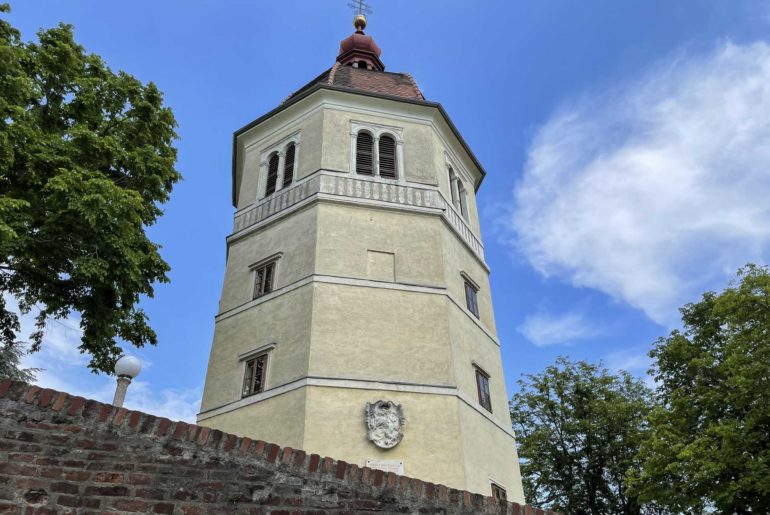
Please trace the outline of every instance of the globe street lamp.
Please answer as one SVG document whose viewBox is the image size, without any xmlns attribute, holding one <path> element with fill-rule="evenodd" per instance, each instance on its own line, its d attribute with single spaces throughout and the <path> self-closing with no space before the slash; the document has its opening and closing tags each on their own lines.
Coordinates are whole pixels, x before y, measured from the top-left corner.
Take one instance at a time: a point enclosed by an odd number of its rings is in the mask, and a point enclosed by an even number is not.
<svg viewBox="0 0 770 515">
<path fill-rule="evenodd" d="M 113 404 L 118 407 L 122 407 L 127 391 L 129 385 L 132 379 L 136 377 L 141 372 L 141 362 L 138 358 L 131 356 L 122 356 L 116 363 L 114 371 L 117 378 L 117 384 Z"/>
</svg>

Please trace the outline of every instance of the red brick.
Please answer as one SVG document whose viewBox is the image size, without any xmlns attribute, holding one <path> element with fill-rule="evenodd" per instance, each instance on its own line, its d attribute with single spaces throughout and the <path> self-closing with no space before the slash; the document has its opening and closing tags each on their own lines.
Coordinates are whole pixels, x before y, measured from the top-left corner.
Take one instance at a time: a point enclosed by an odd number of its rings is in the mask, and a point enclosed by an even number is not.
<svg viewBox="0 0 770 515">
<path fill-rule="evenodd" d="M 156 513 L 166 515 L 172 515 L 174 511 L 175 505 L 167 503 L 158 503 L 153 506 L 153 512 Z"/>
<path fill-rule="evenodd" d="M 341 460 L 337 462 L 336 472 L 335 477 L 340 480 L 344 479 L 347 468 L 347 463 Z"/>
<path fill-rule="evenodd" d="M 82 397 L 74 397 L 71 401 L 67 410 L 67 414 L 71 416 L 76 415 L 85 403 L 85 399 Z"/>
<path fill-rule="evenodd" d="M 34 386 L 29 386 L 22 400 L 26 403 L 31 404 L 34 400 L 36 396 L 41 389 L 37 386 L 32 385 Z"/>
<path fill-rule="evenodd" d="M 120 426 L 123 421 L 125 417 L 128 412 L 128 410 L 122 407 L 117 410 L 117 411 L 111 423 L 115 426 Z"/>
<path fill-rule="evenodd" d="M 112 504 L 113 508 L 123 511 L 132 512 L 146 512 L 148 508 L 148 503 L 144 501 L 133 499 L 121 499 L 115 500 Z"/>
<path fill-rule="evenodd" d="M 245 437 L 241 439 L 240 450 L 241 454 L 246 455 L 248 452 L 252 442 L 251 438 Z"/>
<path fill-rule="evenodd" d="M 53 403 L 52 408 L 52 410 L 59 412 L 66 402 L 69 396 L 66 393 L 60 392 Z"/>
<path fill-rule="evenodd" d="M 10 388 L 12 386 L 13 382 L 10 378 L 6 378 L 1 381 L 0 382 L 0 397 L 4 397 L 6 393 Z"/>
<path fill-rule="evenodd" d="M 432 483 L 425 483 L 425 497 L 429 498 L 433 497 L 435 485 Z"/>
<path fill-rule="evenodd" d="M 198 435 L 197 441 L 199 445 L 205 445 L 210 433 L 210 429 L 207 427 L 202 427 Z"/>
<path fill-rule="evenodd" d="M 41 394 L 38 400 L 38 405 L 43 408 L 47 408 L 51 403 L 54 396 L 57 392 L 51 389 L 44 389 Z"/>
<path fill-rule="evenodd" d="M 190 442 L 194 442 L 196 439 L 197 432 L 201 429 L 200 426 L 199 426 L 192 424 L 188 426 L 187 434 L 187 438 Z"/>
<path fill-rule="evenodd" d="M 322 472 L 326 474 L 327 474 L 331 473 L 334 460 L 332 458 L 328 457 L 324 457 L 322 463 Z"/>
<path fill-rule="evenodd" d="M 91 473 L 87 471 L 83 470 L 75 470 L 71 471 L 66 471 L 64 474 L 64 479 L 72 481 L 85 481 L 90 477 Z"/>
<path fill-rule="evenodd" d="M 152 483 L 152 476 L 148 474 L 138 473 L 132 473 L 128 475 L 128 483 L 135 485 L 148 485 Z"/>
<path fill-rule="evenodd" d="M 42 477 L 51 479 L 59 477 L 62 473 L 62 469 L 58 467 L 44 467 L 40 469 L 39 475 Z"/>
<path fill-rule="evenodd" d="M 310 458 L 308 470 L 312 473 L 317 472 L 320 461 L 320 456 L 316 454 L 312 454 Z"/>
<path fill-rule="evenodd" d="M 261 440 L 257 440 L 255 445 L 254 452 L 257 456 L 262 456 L 267 445 L 267 443 Z"/>
<path fill-rule="evenodd" d="M 177 422 L 173 433 L 172 436 L 173 439 L 181 439 L 186 433 L 187 428 L 188 424 L 184 422 L 178 421 L 180 422 Z"/>
<path fill-rule="evenodd" d="M 113 411 L 114 407 L 114 406 L 106 404 L 102 404 L 99 411 L 99 420 L 100 422 L 104 422 L 109 418 Z"/>
<path fill-rule="evenodd" d="M 361 479 L 362 483 L 366 484 L 370 484 L 373 475 L 372 472 L 373 472 L 371 468 L 367 467 L 363 467 L 361 470 Z"/>
<path fill-rule="evenodd" d="M 125 478 L 124 474 L 120 473 L 105 472 L 95 473 L 92 479 L 93 482 L 102 483 L 123 483 Z"/>
<path fill-rule="evenodd" d="M 51 492 L 58 493 L 71 494 L 75 495 L 79 493 L 80 488 L 78 484 L 74 483 L 62 482 L 57 482 L 50 485 Z"/>
<path fill-rule="evenodd" d="M 300 450 L 295 452 L 294 465 L 300 467 L 304 464 L 305 459 L 307 455 L 305 451 Z"/>
<path fill-rule="evenodd" d="M 396 479 L 396 474 L 390 471 L 387 475 L 387 487 L 389 488 L 393 488 L 395 487 Z"/>
<path fill-rule="evenodd" d="M 268 444 L 266 458 L 269 463 L 274 463 L 278 455 L 280 450 L 279 446 L 272 444 Z"/>
<path fill-rule="evenodd" d="M 111 496 L 116 497 L 118 496 L 123 497 L 129 495 L 129 491 L 127 487 L 122 485 L 114 485 L 110 486 L 86 486 L 84 493 L 85 496 Z"/>
<path fill-rule="evenodd" d="M 438 485 L 438 495 L 439 499 L 443 501 L 448 501 L 447 488 L 445 485 L 441 484 L 442 485 Z"/>
<path fill-rule="evenodd" d="M 130 417 L 128 426 L 131 428 L 136 428 L 140 421 L 143 414 L 143 413 L 136 411 L 132 411 Z"/>
<path fill-rule="evenodd" d="M 373 486 L 379 486 L 383 484 L 384 475 L 383 471 L 378 469 L 374 471 L 374 475 Z"/>
<path fill-rule="evenodd" d="M 290 463 L 293 450 L 291 447 L 285 447 L 283 450 L 281 459 L 281 463 L 285 465 L 287 465 Z"/>
<path fill-rule="evenodd" d="M 158 427 L 156 431 L 156 435 L 160 437 L 164 437 L 172 423 L 169 419 L 165 418 L 161 418 Z"/>
</svg>

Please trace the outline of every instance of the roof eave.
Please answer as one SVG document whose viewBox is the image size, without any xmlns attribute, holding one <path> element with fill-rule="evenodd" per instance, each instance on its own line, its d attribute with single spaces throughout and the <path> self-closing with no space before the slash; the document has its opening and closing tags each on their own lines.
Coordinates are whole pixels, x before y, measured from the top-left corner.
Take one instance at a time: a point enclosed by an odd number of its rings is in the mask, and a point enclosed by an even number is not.
<svg viewBox="0 0 770 515">
<path fill-rule="evenodd" d="M 259 125 L 263 122 L 320 90 L 329 90 L 355 94 L 370 97 L 396 101 L 436 108 L 444 118 L 449 127 L 479 171 L 481 176 L 474 186 L 473 190 L 477 192 L 486 175 L 486 171 L 466 142 L 444 108 L 440 103 L 402 97 L 320 83 L 292 97 L 272 110 L 235 131 L 233 135 L 232 182 L 232 204 L 237 207 L 236 190 L 236 173 L 237 163 L 236 159 L 237 139 L 243 133 Z"/>
</svg>

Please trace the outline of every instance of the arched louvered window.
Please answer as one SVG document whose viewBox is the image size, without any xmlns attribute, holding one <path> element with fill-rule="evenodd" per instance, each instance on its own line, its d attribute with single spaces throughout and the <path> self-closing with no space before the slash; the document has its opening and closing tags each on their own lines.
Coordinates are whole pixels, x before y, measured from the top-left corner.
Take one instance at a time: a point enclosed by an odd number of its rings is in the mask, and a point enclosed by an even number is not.
<svg viewBox="0 0 770 515">
<path fill-rule="evenodd" d="M 294 143 L 289 145 L 286 151 L 284 170 L 283 180 L 283 184 L 282 184 L 284 188 L 288 186 L 293 182 L 294 174 L 296 147 Z"/>
<path fill-rule="evenodd" d="M 364 175 L 373 175 L 374 166 L 373 151 L 373 139 L 372 135 L 366 132 L 359 132 L 356 139 L 356 173 Z"/>
<path fill-rule="evenodd" d="M 396 144 L 394 139 L 390 136 L 385 135 L 380 138 L 379 143 L 379 176 L 386 178 L 395 179 L 397 175 L 396 154 Z"/>
<path fill-rule="evenodd" d="M 270 158 L 268 166 L 267 181 L 266 183 L 265 196 L 268 196 L 272 194 L 276 191 L 277 182 L 279 166 L 279 155 L 275 152 Z"/>
</svg>

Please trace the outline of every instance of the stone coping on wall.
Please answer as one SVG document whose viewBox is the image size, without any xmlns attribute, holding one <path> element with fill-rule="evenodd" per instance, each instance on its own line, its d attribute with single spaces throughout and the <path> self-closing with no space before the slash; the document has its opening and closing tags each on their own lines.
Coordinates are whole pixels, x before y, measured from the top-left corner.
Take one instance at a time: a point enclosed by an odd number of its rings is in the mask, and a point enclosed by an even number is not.
<svg viewBox="0 0 770 515">
<path fill-rule="evenodd" d="M 309 514 L 336 513 L 414 513 L 544 515 L 557 514 L 416 479 L 359 466 L 339 460 L 183 422 L 171 420 L 4 378 L 0 383 L 0 513 L 47 514 L 72 513 L 157 513 L 199 515 L 206 513 Z"/>
</svg>

